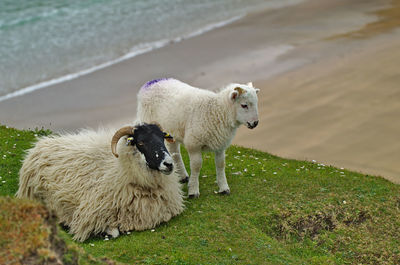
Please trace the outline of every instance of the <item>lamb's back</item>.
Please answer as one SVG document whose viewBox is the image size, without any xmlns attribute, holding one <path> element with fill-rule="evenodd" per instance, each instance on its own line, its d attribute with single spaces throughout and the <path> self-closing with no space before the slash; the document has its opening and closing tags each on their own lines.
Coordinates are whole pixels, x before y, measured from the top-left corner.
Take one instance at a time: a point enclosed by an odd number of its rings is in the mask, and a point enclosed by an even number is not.
<svg viewBox="0 0 400 265">
<path fill-rule="evenodd" d="M 150 82 L 143 86 L 139 92 L 138 99 L 138 118 L 144 122 L 158 122 L 163 128 L 165 130 L 179 138 L 184 136 L 182 134 L 188 120 L 193 120 L 194 118 L 200 110 L 209 104 L 208 102 L 216 97 L 215 93 L 210 91 L 194 87 L 175 79 L 164 79 L 154 83 Z M 146 85 L 150 83 L 152 85 Z"/>
</svg>

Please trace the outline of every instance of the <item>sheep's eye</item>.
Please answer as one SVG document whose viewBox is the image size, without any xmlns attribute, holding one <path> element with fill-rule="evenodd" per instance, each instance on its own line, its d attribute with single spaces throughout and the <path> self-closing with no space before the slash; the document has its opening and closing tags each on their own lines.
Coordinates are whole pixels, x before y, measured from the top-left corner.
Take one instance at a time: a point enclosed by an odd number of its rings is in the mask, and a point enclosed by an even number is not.
<svg viewBox="0 0 400 265">
<path fill-rule="evenodd" d="M 241 104 L 241 107 L 245 109 L 248 109 L 248 105 L 246 104 Z"/>
</svg>

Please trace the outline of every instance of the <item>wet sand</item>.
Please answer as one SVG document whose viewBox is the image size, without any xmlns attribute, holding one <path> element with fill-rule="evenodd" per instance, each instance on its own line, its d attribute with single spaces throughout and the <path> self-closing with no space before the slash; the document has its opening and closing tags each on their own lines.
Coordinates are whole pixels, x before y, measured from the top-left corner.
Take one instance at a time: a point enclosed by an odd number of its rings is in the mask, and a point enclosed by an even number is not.
<svg viewBox="0 0 400 265">
<path fill-rule="evenodd" d="M 320 53 L 324 55 L 301 67 L 275 77 L 258 81 L 254 84 L 263 89 L 259 96 L 261 117 L 259 127 L 252 132 L 241 127 L 233 143 L 263 150 L 281 156 L 289 158 L 312 160 L 369 174 L 382 176 L 396 183 L 400 183 L 400 35 L 399 24 L 400 15 L 390 17 L 393 13 L 389 6 L 375 12 L 381 15 L 387 12 L 390 16 L 370 23 L 359 29 L 327 38 L 327 42 L 314 43 L 307 47 L 299 47 L 296 54 L 286 55 L 285 59 L 302 58 L 312 50 L 316 54 Z M 395 1 L 395 11 L 400 6 L 399 1 Z M 298 51 L 305 48 L 304 54 Z"/>
<path fill-rule="evenodd" d="M 391 40 L 370 44 L 374 47 L 360 47 L 359 51 L 348 55 L 344 58 L 314 63 L 278 77 L 254 83 L 263 89 L 259 94 L 261 111 L 259 127 L 252 131 L 241 128 L 236 137 L 234 143 L 263 150 L 283 157 L 312 160 L 375 175 L 381 175 L 396 183 L 400 183 L 400 55 L 400 38 L 396 41 Z"/>
<path fill-rule="evenodd" d="M 253 130 L 241 128 L 234 140 L 235 144 L 256 148 L 281 156 L 299 159 L 314 159 L 320 162 L 383 176 L 400 184 L 400 92 L 399 85 L 400 33 L 391 19 L 392 26 L 382 28 L 372 34 L 360 33 L 360 29 L 372 32 L 364 27 L 380 20 L 377 11 L 390 7 L 390 1 L 356 1 L 309 0 L 298 5 L 275 10 L 268 10 L 246 16 L 242 20 L 199 36 L 147 53 L 79 78 L 39 90 L 29 94 L 0 102 L 0 123 L 19 128 L 45 127 L 57 131 L 73 131 L 81 127 L 118 126 L 134 120 L 136 112 L 136 94 L 141 85 L 150 80 L 161 77 L 175 77 L 196 86 L 213 90 L 230 82 L 252 82 L 260 89 L 260 126 Z"/>
</svg>

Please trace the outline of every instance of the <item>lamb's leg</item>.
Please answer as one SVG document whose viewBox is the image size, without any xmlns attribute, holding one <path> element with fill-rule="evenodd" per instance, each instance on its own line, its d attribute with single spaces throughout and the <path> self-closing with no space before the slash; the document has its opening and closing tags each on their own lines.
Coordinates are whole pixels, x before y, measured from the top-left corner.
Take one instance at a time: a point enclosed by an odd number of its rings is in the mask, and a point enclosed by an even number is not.
<svg viewBox="0 0 400 265">
<path fill-rule="evenodd" d="M 219 188 L 219 194 L 224 194 L 226 195 L 230 194 L 230 190 L 226 179 L 225 170 L 225 150 L 221 150 L 223 151 L 217 151 L 216 150 L 215 155 L 216 177 Z"/>
<path fill-rule="evenodd" d="M 188 192 L 189 198 L 194 198 L 199 197 L 200 194 L 199 189 L 199 175 L 202 164 L 202 157 L 201 150 L 199 149 L 188 149 L 189 156 L 190 160 L 190 164 L 191 174 L 189 179 L 188 188 Z"/>
<path fill-rule="evenodd" d="M 176 170 L 177 173 L 180 178 L 180 182 L 183 183 L 184 183 L 188 182 L 189 178 L 189 176 L 187 172 L 181 156 L 180 149 L 180 144 L 176 142 L 174 143 L 168 143 L 168 149 L 172 156 L 175 164 Z"/>
</svg>

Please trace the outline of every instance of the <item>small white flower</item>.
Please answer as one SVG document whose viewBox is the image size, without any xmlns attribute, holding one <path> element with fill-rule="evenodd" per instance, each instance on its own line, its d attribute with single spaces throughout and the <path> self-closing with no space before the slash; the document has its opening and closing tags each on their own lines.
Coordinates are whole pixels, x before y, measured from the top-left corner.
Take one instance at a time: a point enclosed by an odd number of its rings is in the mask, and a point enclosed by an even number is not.
<svg viewBox="0 0 400 265">
<path fill-rule="evenodd" d="M 2 183 L 6 183 L 5 179 L 4 181 L 3 179 Z"/>
<path fill-rule="evenodd" d="M 278 174 L 276 173 L 278 172 L 273 172 L 274 175 Z"/>
<path fill-rule="evenodd" d="M 205 178 L 208 176 L 206 175 L 201 176 L 204 178 Z"/>
<path fill-rule="evenodd" d="M 317 162 L 315 161 L 317 160 L 312 160 L 313 163 Z"/>
<path fill-rule="evenodd" d="M 39 135 L 35 134 L 33 135 L 36 137 Z"/>
<path fill-rule="evenodd" d="M 266 182 L 268 180 L 264 179 L 263 182 Z"/>
<path fill-rule="evenodd" d="M 92 243 L 88 244 L 93 247 L 94 247 L 94 244 Z"/>
<path fill-rule="evenodd" d="M 132 233 L 129 231 L 126 233 L 129 235 Z"/>
<path fill-rule="evenodd" d="M 256 174 L 252 174 L 250 175 L 254 177 L 255 175 Z"/>
<path fill-rule="evenodd" d="M 343 199 L 343 204 L 347 204 L 348 203 L 344 200 Z"/>
<path fill-rule="evenodd" d="M 339 169 L 344 170 L 344 168 L 342 167 Z"/>
<path fill-rule="evenodd" d="M 155 232 L 155 229 L 151 229 L 151 232 Z"/>
<path fill-rule="evenodd" d="M 236 153 L 240 154 L 242 152 L 239 151 Z"/>
<path fill-rule="evenodd" d="M 109 239 L 107 236 L 104 240 L 104 241 L 108 241 Z"/>
<path fill-rule="evenodd" d="M 246 172 L 248 171 L 246 167 L 243 171 Z"/>
</svg>

